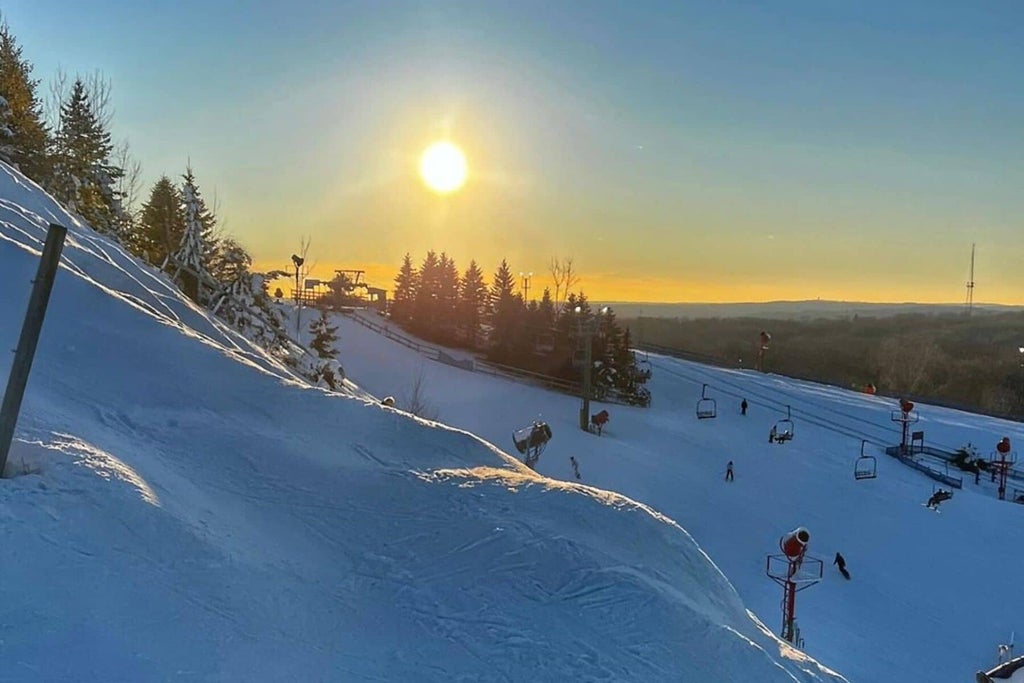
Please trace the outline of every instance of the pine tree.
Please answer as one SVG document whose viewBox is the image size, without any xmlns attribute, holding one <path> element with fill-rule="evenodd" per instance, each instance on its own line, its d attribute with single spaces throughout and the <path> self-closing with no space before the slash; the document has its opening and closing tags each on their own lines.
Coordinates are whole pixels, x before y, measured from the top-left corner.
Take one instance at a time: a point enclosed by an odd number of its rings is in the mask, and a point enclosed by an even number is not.
<svg viewBox="0 0 1024 683">
<path fill-rule="evenodd" d="M 265 349 L 272 355 L 284 359 L 288 357 L 292 344 L 285 330 L 283 316 L 279 309 L 272 303 L 267 293 L 267 281 L 278 275 L 277 273 L 267 274 L 245 272 L 223 291 L 213 308 L 213 312 L 230 324 L 244 336 Z"/>
<path fill-rule="evenodd" d="M 248 271 L 252 264 L 252 258 L 244 248 L 235 240 L 230 237 L 217 241 L 215 251 L 211 258 L 210 267 L 210 274 L 223 285 L 230 285 L 243 274 Z"/>
<path fill-rule="evenodd" d="M 464 338 L 470 348 L 476 348 L 479 340 L 480 330 L 488 299 L 488 290 L 483 278 L 483 274 L 475 260 L 472 259 L 459 284 L 459 324 L 463 330 Z"/>
<path fill-rule="evenodd" d="M 503 258 L 493 279 L 490 294 L 491 336 L 490 343 L 492 357 L 503 362 L 511 361 L 515 351 L 520 344 L 523 319 L 523 308 L 522 299 L 514 294 L 515 280 L 507 263 Z"/>
<path fill-rule="evenodd" d="M 9 113 L 4 122 L 11 134 L 3 143 L 9 147 L 9 153 L 4 156 L 4 160 L 19 168 L 25 175 L 44 186 L 48 186 L 51 171 L 48 151 L 49 133 L 43 119 L 42 104 L 36 93 L 39 81 L 31 78 L 32 64 L 22 58 L 22 49 L 17 43 L 7 24 L 3 22 L 0 26 L 0 95 L 6 102 Z"/>
<path fill-rule="evenodd" d="M 180 193 L 167 176 L 162 176 L 153 186 L 149 199 L 143 206 L 140 220 L 139 243 L 140 254 L 151 263 L 163 266 L 181 242 L 186 226 Z"/>
<path fill-rule="evenodd" d="M 70 209 L 77 212 L 96 230 L 109 233 L 116 230 L 120 207 L 115 184 L 124 171 L 113 165 L 110 158 L 113 148 L 109 134 L 95 115 L 82 79 L 76 79 L 68 99 L 61 105 L 60 126 L 55 143 L 55 162 L 53 188 L 57 198 Z"/>
<path fill-rule="evenodd" d="M 327 312 L 322 310 L 319 317 L 315 320 L 311 322 L 309 329 L 312 339 L 310 346 L 315 352 L 318 358 L 323 359 L 334 359 L 337 355 L 334 345 L 338 338 L 336 326 L 331 326 Z"/>
<path fill-rule="evenodd" d="M 438 308 L 439 282 L 439 261 L 435 252 L 431 250 L 427 254 L 419 270 L 419 279 L 415 299 L 413 315 L 413 329 L 425 337 L 432 337 L 436 328 Z"/>
<path fill-rule="evenodd" d="M 391 308 L 391 318 L 400 325 L 406 325 L 411 321 L 413 313 L 415 300 L 419 282 L 418 273 L 412 264 L 410 255 L 406 253 L 400 270 L 395 279 L 395 288 Z"/>
<path fill-rule="evenodd" d="M 217 246 L 213 237 L 215 219 L 207 208 L 198 188 L 190 165 L 183 177 L 182 195 L 185 229 L 179 246 L 173 257 L 174 269 L 182 284 L 184 292 L 199 303 L 204 284 L 211 279 L 208 270 Z"/>
<path fill-rule="evenodd" d="M 455 340 L 458 314 L 459 292 L 459 276 L 455 261 L 446 255 L 443 251 L 439 258 L 437 284 L 438 295 L 437 300 L 437 326 L 440 332 L 442 340 L 449 342 Z"/>
</svg>

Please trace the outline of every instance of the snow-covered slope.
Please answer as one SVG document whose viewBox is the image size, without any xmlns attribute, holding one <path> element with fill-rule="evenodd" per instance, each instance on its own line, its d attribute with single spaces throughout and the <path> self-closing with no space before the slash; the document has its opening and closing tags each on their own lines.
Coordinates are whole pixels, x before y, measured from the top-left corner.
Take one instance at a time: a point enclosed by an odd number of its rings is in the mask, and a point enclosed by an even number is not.
<svg viewBox="0 0 1024 683">
<path fill-rule="evenodd" d="M 842 680 L 781 643 L 748 614 L 729 582 L 679 525 L 644 506 L 599 489 L 542 479 L 473 435 L 415 419 L 366 399 L 354 385 L 346 397 L 301 386 L 285 369 L 183 299 L 163 278 L 80 225 L 16 172 L 0 169 L 0 347 L 14 347 L 47 220 L 71 227 L 8 468 L 19 475 L 0 484 L 0 527 L 4 551 L 0 566 L 0 680 L 452 680 L 793 681 Z"/>
<path fill-rule="evenodd" d="M 894 401 L 758 373 L 717 369 L 653 355 L 652 408 L 608 407 L 612 419 L 601 439 L 577 428 L 578 399 L 420 359 L 410 351 L 342 317 L 339 344 L 349 376 L 370 391 L 403 396 L 422 372 L 422 397 L 447 422 L 508 447 L 511 431 L 540 416 L 553 427 L 554 438 L 537 465 L 540 473 L 575 482 L 569 458 L 578 460 L 583 482 L 622 493 L 658 509 L 684 526 L 737 588 L 742 599 L 773 630 L 779 629 L 781 590 L 765 576 L 765 555 L 778 551 L 778 537 L 801 524 L 811 529 L 810 554 L 825 560 L 825 581 L 799 594 L 796 613 L 808 653 L 836 667 L 854 681 L 869 683 L 891 680 L 954 683 L 973 679 L 974 671 L 992 665 L 997 644 L 1024 630 L 1020 568 L 1024 559 L 1024 506 L 997 501 L 988 478 L 975 485 L 972 477 L 937 514 L 923 507 L 935 482 L 881 453 L 879 445 L 899 443 L 899 429 L 889 420 Z M 926 443 L 954 448 L 972 441 L 986 458 L 1002 435 L 1024 444 L 1024 425 L 941 408 L 918 406 Z M 785 415 L 785 405 L 792 407 L 796 438 L 784 445 L 768 444 L 769 427 Z M 862 439 L 868 439 L 867 453 L 877 457 L 878 479 L 857 481 L 852 474 Z M 696 420 L 695 406 L 704 382 L 717 400 L 717 419 Z M 837 550 L 846 557 L 853 579 L 845 582 L 831 564 Z M 726 463 L 735 462 L 735 482 L 724 482 Z M 752 403 L 747 417 L 739 414 L 741 396 Z"/>
</svg>

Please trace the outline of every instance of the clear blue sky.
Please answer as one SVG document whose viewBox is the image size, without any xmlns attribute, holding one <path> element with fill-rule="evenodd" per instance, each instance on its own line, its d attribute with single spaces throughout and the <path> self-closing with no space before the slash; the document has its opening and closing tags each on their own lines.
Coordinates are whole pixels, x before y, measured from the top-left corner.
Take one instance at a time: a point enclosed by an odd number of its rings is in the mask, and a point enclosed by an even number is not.
<svg viewBox="0 0 1024 683">
<path fill-rule="evenodd" d="M 207 196 L 216 191 L 227 226 L 266 265 L 284 265 L 303 234 L 313 236 L 313 256 L 323 264 L 396 270 L 403 253 L 448 250 L 462 267 L 475 256 L 489 272 L 504 255 L 516 270 L 543 271 L 550 256 L 574 254 L 588 290 L 606 298 L 661 300 L 748 300 L 787 298 L 948 301 L 962 298 L 971 242 L 979 242 L 977 299 L 1024 303 L 1024 88 L 1024 2 L 840 2 L 827 0 L 763 2 L 383 2 L 60 2 L 28 0 L 2 3 L 3 14 L 45 82 L 59 66 L 71 72 L 102 71 L 114 82 L 115 136 L 129 138 L 149 181 L 162 173 L 179 176 L 189 156 Z M 442 199 L 424 190 L 415 177 L 415 160 L 425 144 L 446 136 L 465 148 L 471 179 L 460 193 Z"/>
</svg>

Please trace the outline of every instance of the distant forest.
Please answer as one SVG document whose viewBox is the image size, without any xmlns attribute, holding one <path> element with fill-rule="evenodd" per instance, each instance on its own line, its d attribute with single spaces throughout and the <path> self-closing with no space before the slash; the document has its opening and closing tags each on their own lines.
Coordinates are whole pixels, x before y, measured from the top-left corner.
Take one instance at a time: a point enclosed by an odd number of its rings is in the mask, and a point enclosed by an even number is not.
<svg viewBox="0 0 1024 683">
<path fill-rule="evenodd" d="M 852 316 L 844 319 L 776 320 L 749 318 L 666 319 L 662 318 L 623 319 L 637 342 L 673 348 L 728 367 L 753 367 L 759 334 L 765 329 L 773 338 L 765 358 L 765 371 L 857 389 L 874 383 L 879 394 L 898 396 L 1016 419 L 1024 418 L 1024 317 L 1024 312 L 991 314 L 911 314 L 888 317 Z"/>
</svg>

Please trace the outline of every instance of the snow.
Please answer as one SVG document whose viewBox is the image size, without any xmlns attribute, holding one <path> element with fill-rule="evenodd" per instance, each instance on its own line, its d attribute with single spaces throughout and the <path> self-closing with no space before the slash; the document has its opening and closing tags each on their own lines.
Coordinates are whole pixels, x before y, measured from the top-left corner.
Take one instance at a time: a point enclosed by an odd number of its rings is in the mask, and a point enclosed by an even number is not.
<svg viewBox="0 0 1024 683">
<path fill-rule="evenodd" d="M 0 680 L 402 680 L 845 681 L 781 641 L 749 613 L 730 582 L 682 527 L 658 510 L 601 488 L 540 477 L 470 432 L 420 420 L 379 404 L 380 391 L 348 382 L 340 395 L 313 388 L 183 297 L 165 278 L 77 222 L 18 172 L 0 164 L 0 288 L 0 347 L 15 345 L 48 220 L 70 228 L 0 496 L 2 544 Z M 449 423 L 472 422 L 483 406 L 502 407 L 501 394 L 512 388 L 519 411 L 489 419 L 501 447 L 531 405 L 566 399 L 500 380 L 459 374 L 450 386 L 439 386 L 430 366 L 432 397 Z M 418 362 L 409 351 L 367 335 L 365 363 L 354 357 L 370 385 L 391 386 Z M 584 462 L 585 485 L 615 471 L 597 455 Z M 630 423 L 624 419 L 602 443 L 614 444 Z M 541 464 L 565 478 L 555 457 Z M 560 423 L 554 439 L 574 442 Z M 737 492 L 744 474 L 737 456 Z"/>
<path fill-rule="evenodd" d="M 541 418 L 553 428 L 553 437 L 536 469 L 546 476 L 575 481 L 569 457 L 577 459 L 583 483 L 620 492 L 659 511 L 685 527 L 736 588 L 745 605 L 775 632 L 781 627 L 781 589 L 765 577 L 765 555 L 778 552 L 778 538 L 799 525 L 810 529 L 809 554 L 825 561 L 825 581 L 798 594 L 797 615 L 807 652 L 855 681 L 908 680 L 963 682 L 992 662 L 996 644 L 1021 627 L 1019 571 L 1024 554 L 1024 506 L 998 501 L 987 475 L 976 486 L 971 476 L 936 515 L 923 506 L 937 483 L 883 453 L 881 445 L 899 443 L 899 426 L 890 420 L 896 401 L 755 372 L 718 369 L 651 354 L 653 405 L 648 409 L 591 403 L 591 413 L 607 407 L 612 418 L 601 438 L 577 429 L 578 399 L 432 362 L 344 317 L 338 317 L 340 358 L 352 380 L 373 393 L 401 395 L 416 375 L 423 373 L 426 399 L 443 420 L 511 450 L 511 431 Z M 1024 424 L 919 404 L 920 421 L 913 428 L 925 431 L 926 444 L 954 449 L 967 442 L 993 446 L 1004 435 L 1019 444 L 1024 437 Z M 768 429 L 784 416 L 791 406 L 796 436 L 784 445 L 768 444 Z M 877 479 L 857 480 L 852 476 L 863 438 L 869 441 L 865 452 L 877 459 Z M 704 382 L 717 402 L 718 418 L 698 421 L 694 412 Z M 843 580 L 831 562 L 838 550 L 845 556 L 853 580 Z M 726 462 L 734 461 L 735 482 L 724 482 Z M 739 415 L 742 396 L 751 403 L 746 417 Z"/>
</svg>

